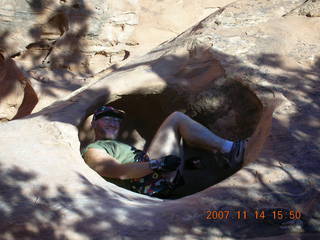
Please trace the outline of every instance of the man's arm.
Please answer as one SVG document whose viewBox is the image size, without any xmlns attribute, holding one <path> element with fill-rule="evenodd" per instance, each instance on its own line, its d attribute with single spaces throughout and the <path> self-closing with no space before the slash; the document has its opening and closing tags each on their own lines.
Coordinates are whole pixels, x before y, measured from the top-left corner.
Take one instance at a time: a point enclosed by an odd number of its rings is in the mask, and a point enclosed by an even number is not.
<svg viewBox="0 0 320 240">
<path fill-rule="evenodd" d="M 117 178 L 122 180 L 127 179 L 138 178 L 143 177 L 153 172 L 149 166 L 149 162 L 139 162 L 123 164 L 119 163 L 116 159 L 112 157 L 103 150 L 101 149 L 89 148 L 87 152 L 84 155 L 84 159 L 87 164 L 94 170 L 102 176 L 112 178 Z"/>
</svg>

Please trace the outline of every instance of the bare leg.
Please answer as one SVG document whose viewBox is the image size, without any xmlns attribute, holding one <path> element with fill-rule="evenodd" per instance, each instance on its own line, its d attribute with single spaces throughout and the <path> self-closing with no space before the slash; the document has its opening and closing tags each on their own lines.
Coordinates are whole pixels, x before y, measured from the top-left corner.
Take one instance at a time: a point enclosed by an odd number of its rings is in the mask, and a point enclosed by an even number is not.
<svg viewBox="0 0 320 240">
<path fill-rule="evenodd" d="M 216 135 L 208 129 L 199 123 L 193 120 L 186 115 L 180 112 L 174 112 L 166 118 L 166 119 L 161 125 L 152 141 L 150 146 L 147 152 L 151 158 L 159 158 L 168 155 L 174 155 L 182 157 L 181 144 L 181 138 L 185 141 L 192 146 L 197 147 L 211 151 L 220 150 L 222 146 L 226 140 Z M 180 167 L 181 171 L 183 167 L 183 162 Z M 170 174 L 171 177 L 176 175 L 175 174 Z"/>
<path fill-rule="evenodd" d="M 178 126 L 179 118 L 174 112 L 173 114 L 169 115 L 161 125 L 153 139 L 147 151 L 150 158 L 153 159 L 157 159 L 164 156 L 170 155 L 174 155 L 182 158 L 181 141 L 181 137 Z M 169 181 L 173 181 L 175 176 L 177 172 L 176 171 L 166 174 L 166 177 Z M 182 161 L 179 167 L 181 174 L 183 169 L 184 163 Z"/>
</svg>

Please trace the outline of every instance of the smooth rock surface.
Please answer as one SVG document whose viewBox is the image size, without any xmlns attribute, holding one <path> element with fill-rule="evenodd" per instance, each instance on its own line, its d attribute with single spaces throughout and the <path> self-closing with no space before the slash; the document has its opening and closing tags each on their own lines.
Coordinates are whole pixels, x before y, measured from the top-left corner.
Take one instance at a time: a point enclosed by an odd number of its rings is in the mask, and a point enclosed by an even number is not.
<svg viewBox="0 0 320 240">
<path fill-rule="evenodd" d="M 140 0 L 138 5 L 139 7 L 137 12 L 139 17 L 139 22 L 129 40 L 138 44 L 132 51 L 132 56 L 140 56 L 145 54 L 163 42 L 174 38 L 187 29 L 200 21 L 215 11 L 235 1 L 231 0 L 195 0 L 191 1 L 183 0 L 185 1 L 166 0 L 158 1 Z"/>
</svg>

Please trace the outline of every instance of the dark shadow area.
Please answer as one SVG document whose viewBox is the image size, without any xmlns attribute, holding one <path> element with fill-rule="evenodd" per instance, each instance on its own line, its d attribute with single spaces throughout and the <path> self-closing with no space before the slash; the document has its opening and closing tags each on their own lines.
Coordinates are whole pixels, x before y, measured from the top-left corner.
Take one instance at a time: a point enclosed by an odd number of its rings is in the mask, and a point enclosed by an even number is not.
<svg viewBox="0 0 320 240">
<path fill-rule="evenodd" d="M 15 62 L 10 59 L 5 59 L 3 55 L 0 52 L 0 67 L 1 65 L 0 72 L 0 81 L 2 86 L 0 94 L 0 100 L 2 100 L 9 95 L 12 91 L 16 90 L 17 86 L 17 82 L 21 82 L 22 83 L 24 79 L 21 73 L 21 72 L 16 65 Z"/>
<path fill-rule="evenodd" d="M 68 68 L 71 65 L 77 65 L 81 67 L 84 57 L 82 50 L 85 46 L 83 41 L 80 40 L 87 34 L 88 29 L 88 25 L 87 23 L 92 13 L 87 7 L 85 1 L 81 0 L 73 0 L 67 6 L 66 1 L 60 1 L 60 6 L 53 6 L 53 1 L 32 1 L 29 3 L 31 8 L 40 15 L 45 14 L 45 10 L 55 7 L 48 16 L 47 22 L 39 26 L 34 26 L 29 32 L 35 42 L 28 46 L 27 49 L 37 48 L 39 49 L 48 47 L 47 56 L 43 59 L 42 63 L 47 63 L 50 69 Z M 60 73 L 56 73 L 55 79 L 63 79 L 66 77 L 62 75 L 59 76 Z M 37 56 L 34 56 L 34 66 L 38 65 Z M 70 29 L 70 27 L 76 25 L 80 26 L 77 28 Z M 89 73 L 90 73 L 90 69 L 84 69 Z M 57 39 L 52 39 L 52 35 Z"/>
<path fill-rule="evenodd" d="M 1 53 L 6 49 L 10 47 L 8 43 L 8 40 L 7 40 L 10 34 L 11 33 L 7 30 L 3 32 L 2 32 L 0 36 L 0 53 Z"/>
</svg>

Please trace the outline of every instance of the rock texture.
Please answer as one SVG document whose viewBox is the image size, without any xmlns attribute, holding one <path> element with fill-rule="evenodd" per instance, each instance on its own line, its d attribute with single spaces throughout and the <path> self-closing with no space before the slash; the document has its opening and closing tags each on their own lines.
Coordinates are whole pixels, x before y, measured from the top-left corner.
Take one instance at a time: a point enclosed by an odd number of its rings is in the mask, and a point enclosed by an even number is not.
<svg viewBox="0 0 320 240">
<path fill-rule="evenodd" d="M 0 53 L 0 82 L 1 86 L 0 91 L 0 121 L 6 121 L 10 120 L 14 118 L 18 118 L 26 116 L 30 114 L 37 103 L 38 99 L 36 94 L 30 82 L 23 74 L 16 65 L 12 59 L 5 59 Z"/>
<path fill-rule="evenodd" d="M 319 123 L 319 87 L 319 50 L 319 19 L 287 14 L 303 4 L 302 0 L 260 1 L 237 1 L 217 11 L 173 40 L 164 43 L 146 55 L 131 62 L 105 77 L 99 76 L 89 85 L 76 91 L 71 95 L 43 110 L 26 118 L 1 124 L 0 131 L 6 134 L 0 140 L 0 155 L 1 239 L 139 239 L 147 235 L 151 239 L 250 239 L 308 239 L 319 239 Z M 184 111 L 225 137 L 235 138 L 251 136 L 245 158 L 246 166 L 227 179 L 198 193 L 176 200 L 160 200 L 133 193 L 106 182 L 84 163 L 79 152 L 80 144 L 79 133 L 86 119 L 98 105 L 106 102 L 126 106 L 121 100 L 134 99 L 135 96 L 144 97 L 145 102 L 153 103 L 145 111 L 156 120 L 143 122 L 147 130 L 143 132 L 138 126 L 124 135 L 130 136 L 137 131 L 148 143 L 148 138 L 165 115 L 174 110 Z M 303 219 L 273 218 L 271 212 L 275 209 L 284 213 L 300 211 L 303 215 Z M 208 219 L 208 211 L 230 211 L 229 217 L 222 219 Z M 255 218 L 254 210 L 265 211 L 267 218 Z M 247 218 L 237 218 L 237 211 L 247 211 Z M 128 109 L 136 110 L 140 105 L 129 105 Z M 209 178 L 210 172 L 202 173 L 201 178 Z"/>
<path fill-rule="evenodd" d="M 7 56 L 13 54 L 24 54 L 28 57 L 33 59 L 33 64 L 38 63 L 49 64 L 53 66 L 73 68 L 77 68 L 82 67 L 81 71 L 85 71 L 93 54 L 111 55 L 116 53 L 114 48 L 109 48 L 112 46 L 117 46 L 119 51 L 121 51 L 138 21 L 136 14 L 137 2 L 128 0 L 118 1 L 95 1 L 85 2 L 81 0 L 65 1 L 56 0 L 54 1 L 12 1 L 2 0 L 0 9 L 1 13 L 0 21 L 3 22 L 0 29 L 2 38 L 1 49 Z"/>
<path fill-rule="evenodd" d="M 286 15 L 288 16 L 291 15 L 300 15 L 308 17 L 319 17 L 320 15 L 320 4 L 319 0 L 308 0 L 306 1 L 295 9 L 294 9 Z"/>
<path fill-rule="evenodd" d="M 134 44 L 130 43 L 129 38 L 138 22 L 137 10 L 138 6 L 136 1 L 125 0 L 119 1 L 103 1 L 61 0 L 48 1 L 44 0 L 38 1 L 22 1 L 0 0 L 0 52 L 6 58 L 13 57 L 37 94 L 38 104 L 32 111 L 35 112 L 49 105 L 53 102 L 87 83 L 93 75 L 110 67 L 127 59 Z"/>
<path fill-rule="evenodd" d="M 174 38 L 182 32 L 200 21 L 215 11 L 234 1 L 232 0 L 201 0 L 185 1 L 165 0 L 159 1 L 139 0 L 139 7 L 137 12 L 139 17 L 139 23 L 136 27 L 130 40 L 139 44 L 134 49 L 131 56 L 140 56 L 147 53 L 161 43 Z"/>
<path fill-rule="evenodd" d="M 143 55 L 162 42 L 174 37 L 215 10 L 231 1 L 223 1 L 219 0 L 183 2 L 161 1 L 162 2 L 138 1 L 92 1 L 88 2 L 78 1 L 29 1 L 15 2 L 4 0 L 0 2 L 0 32 L 1 36 L 0 49 L 5 56 L 13 56 L 19 67 L 30 81 L 38 97 L 38 103 L 32 112 L 36 112 L 69 93 L 89 82 L 91 76 L 106 69 L 112 71 L 119 66 L 124 64 L 130 57 Z"/>
</svg>

